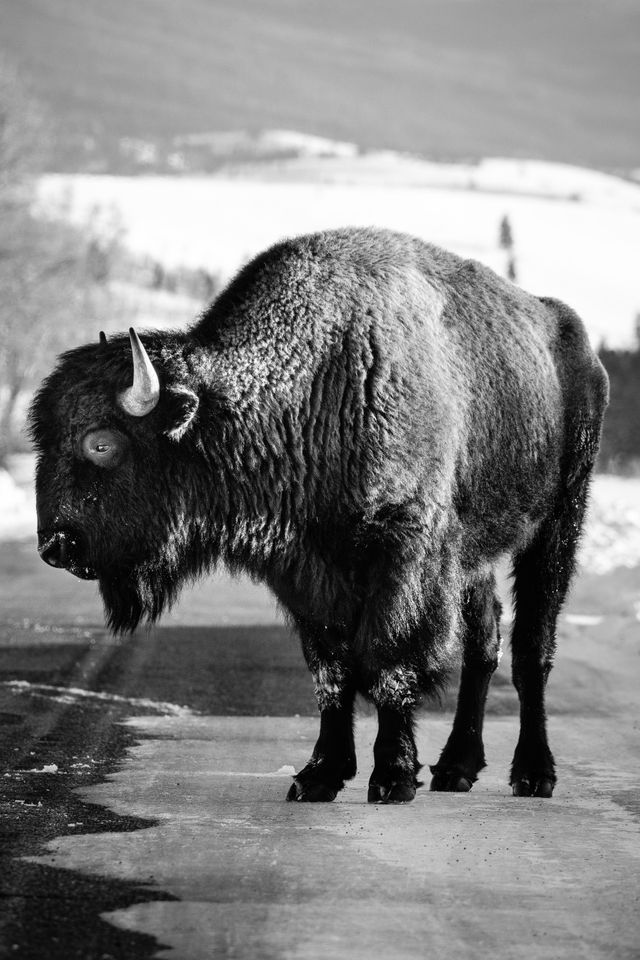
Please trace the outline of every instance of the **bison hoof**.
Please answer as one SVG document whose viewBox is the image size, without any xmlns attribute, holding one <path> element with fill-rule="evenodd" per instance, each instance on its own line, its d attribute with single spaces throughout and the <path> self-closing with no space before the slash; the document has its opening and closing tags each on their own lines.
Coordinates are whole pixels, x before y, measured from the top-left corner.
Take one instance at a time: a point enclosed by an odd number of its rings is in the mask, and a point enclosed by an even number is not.
<svg viewBox="0 0 640 960">
<path fill-rule="evenodd" d="M 416 792 L 416 783 L 397 782 L 387 786 L 375 783 L 370 783 L 368 790 L 368 802 L 388 804 L 393 803 L 406 803 L 411 801 L 415 798 Z"/>
<path fill-rule="evenodd" d="M 430 791 L 435 792 L 468 792 L 472 789 L 473 781 L 464 775 L 456 771 L 442 772 L 436 771 L 433 776 L 430 785 Z"/>
<path fill-rule="evenodd" d="M 337 797 L 338 789 L 327 784 L 319 783 L 310 783 L 304 784 L 295 779 L 287 794 L 286 801 L 307 802 L 331 802 Z"/>
<path fill-rule="evenodd" d="M 350 756 L 340 762 L 330 763 L 325 760 L 312 757 L 306 766 L 295 775 L 294 780 L 287 794 L 287 801 L 306 802 L 330 802 L 334 800 L 340 790 L 344 787 L 346 779 L 351 779 L 356 774 L 356 767 L 355 756 Z"/>
<path fill-rule="evenodd" d="M 512 783 L 513 796 L 524 797 L 530 797 L 549 798 L 552 796 L 555 784 L 551 779 L 545 778 L 531 781 L 527 778 L 522 778 Z"/>
</svg>

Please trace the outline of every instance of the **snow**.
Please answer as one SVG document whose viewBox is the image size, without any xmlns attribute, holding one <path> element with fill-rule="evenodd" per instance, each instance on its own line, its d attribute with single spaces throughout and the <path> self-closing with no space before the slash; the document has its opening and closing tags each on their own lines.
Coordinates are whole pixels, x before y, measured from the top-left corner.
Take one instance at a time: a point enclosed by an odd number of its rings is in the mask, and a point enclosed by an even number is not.
<svg viewBox="0 0 640 960">
<path fill-rule="evenodd" d="M 208 132 L 182 135 L 175 138 L 174 143 L 177 148 L 196 147 L 206 148 L 211 155 L 226 161 L 238 155 L 262 159 L 291 154 L 299 158 L 338 158 L 345 159 L 356 157 L 360 152 L 356 144 L 290 130 L 276 129 L 267 129 L 254 132 L 243 130 L 212 131 Z"/>
<path fill-rule="evenodd" d="M 596 626 L 603 622 L 603 617 L 598 615 L 578 614 L 566 614 L 563 619 L 570 624 L 580 626 Z"/>
<path fill-rule="evenodd" d="M 36 527 L 35 510 L 35 495 L 30 491 L 19 486 L 8 471 L 0 468 L 0 540 L 19 540 L 33 535 Z"/>
<path fill-rule="evenodd" d="M 634 567 L 640 564 L 640 479 L 603 475 L 595 478 L 592 486 L 589 510 L 579 556 L 581 565 L 591 573 L 604 574 L 618 567 Z"/>
<path fill-rule="evenodd" d="M 531 161 L 488 159 L 476 164 L 439 164 L 389 152 L 351 155 L 347 149 L 323 160 L 309 147 L 296 160 L 274 164 L 260 164 L 210 177 L 126 177 L 79 175 L 48 175 L 40 180 L 39 201 L 43 209 L 59 209 L 66 201 L 70 218 L 84 224 L 97 205 L 123 224 L 127 246 L 138 255 L 148 255 L 169 266 L 202 267 L 228 278 L 253 255 L 286 236 L 345 225 L 377 225 L 408 232 L 488 264 L 502 274 L 506 271 L 507 253 L 498 246 L 499 223 L 505 214 L 511 222 L 518 283 L 533 293 L 563 299 L 582 315 L 595 346 L 604 338 L 609 346 L 630 346 L 634 340 L 634 320 L 640 309 L 636 267 L 640 259 L 640 185 L 610 175 L 565 165 Z M 273 139 L 289 137 L 294 146 L 296 135 L 271 130 Z"/>
<path fill-rule="evenodd" d="M 259 135 L 258 142 L 264 152 L 273 151 L 295 151 L 299 156 L 308 157 L 324 157 L 331 156 L 345 158 L 355 157 L 358 153 L 358 148 L 354 143 L 333 140 L 326 138 L 288 130 L 266 130 Z"/>
<path fill-rule="evenodd" d="M 17 681 L 1 681 L 0 685 L 5 687 L 18 694 L 26 694 L 38 697 L 53 698 L 59 703 L 73 705 L 79 701 L 100 703 L 104 702 L 142 709 L 156 711 L 162 714 L 178 717 L 190 717 L 195 714 L 190 708 L 163 701 L 157 701 L 147 698 L 126 697 L 116 694 L 73 687 L 68 687 L 15 680 Z"/>
<path fill-rule="evenodd" d="M 203 307 L 202 301 L 184 294 L 162 290 L 148 289 L 127 281 L 116 281 L 112 283 L 111 288 L 120 306 L 120 311 L 128 315 L 136 328 L 150 327 L 165 330 L 178 328 L 193 320 Z M 103 323 L 107 334 L 119 332 L 121 326 L 116 319 L 110 323 Z"/>
</svg>

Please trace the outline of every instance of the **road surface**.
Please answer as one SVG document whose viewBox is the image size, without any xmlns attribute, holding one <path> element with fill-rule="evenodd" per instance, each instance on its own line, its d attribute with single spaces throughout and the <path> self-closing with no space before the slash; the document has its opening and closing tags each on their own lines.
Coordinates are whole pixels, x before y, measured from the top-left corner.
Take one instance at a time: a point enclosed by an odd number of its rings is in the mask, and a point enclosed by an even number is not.
<svg viewBox="0 0 640 960">
<path fill-rule="evenodd" d="M 559 784 L 552 800 L 510 797 L 506 774 L 517 736 L 517 705 L 504 660 L 490 696 L 485 738 L 489 765 L 470 794 L 446 795 L 420 790 L 415 803 L 397 808 L 365 803 L 374 731 L 371 713 L 363 709 L 357 732 L 359 774 L 332 805 L 285 804 L 291 769 L 303 765 L 315 741 L 317 722 L 310 681 L 295 640 L 279 620 L 270 601 L 258 588 L 221 579 L 191 592 L 163 626 L 120 643 L 104 632 L 94 586 L 44 567 L 30 543 L 4 544 L 0 562 L 0 698 L 3 835 L 1 956 L 58 960 L 160 957 L 182 960 L 299 958 L 444 957 L 623 960 L 640 957 L 640 839 L 639 738 L 640 580 L 638 569 L 580 578 L 561 624 L 558 660 L 549 688 L 551 742 L 558 762 Z M 434 762 L 451 724 L 452 697 L 420 719 L 418 740 L 422 762 Z"/>
</svg>

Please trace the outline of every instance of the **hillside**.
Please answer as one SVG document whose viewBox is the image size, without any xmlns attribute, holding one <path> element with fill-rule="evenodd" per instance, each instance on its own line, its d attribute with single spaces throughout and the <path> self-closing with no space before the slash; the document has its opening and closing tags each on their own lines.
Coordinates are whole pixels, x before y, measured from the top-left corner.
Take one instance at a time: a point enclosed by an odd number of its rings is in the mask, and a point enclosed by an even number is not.
<svg viewBox="0 0 640 960">
<path fill-rule="evenodd" d="M 3 3 L 0 14 L 0 47 L 18 60 L 35 91 L 50 107 L 62 133 L 56 169 L 115 170 L 114 152 L 122 138 L 168 139 L 195 132 L 282 127 L 355 142 L 367 149 L 388 147 L 446 160 L 491 156 L 530 157 L 624 171 L 640 167 L 637 90 L 640 84 L 640 6 L 630 0 L 399 0 L 394 2 L 283 0 L 213 0 L 135 0 L 22 0 Z"/>
</svg>

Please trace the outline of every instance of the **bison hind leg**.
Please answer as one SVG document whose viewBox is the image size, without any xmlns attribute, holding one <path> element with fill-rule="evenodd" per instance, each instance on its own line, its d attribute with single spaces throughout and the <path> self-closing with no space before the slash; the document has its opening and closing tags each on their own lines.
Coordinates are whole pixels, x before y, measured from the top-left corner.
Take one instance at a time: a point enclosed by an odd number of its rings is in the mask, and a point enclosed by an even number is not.
<svg viewBox="0 0 640 960">
<path fill-rule="evenodd" d="M 432 775 L 430 790 L 440 792 L 468 792 L 477 778 L 478 772 L 486 765 L 482 735 L 485 704 L 491 678 L 499 662 L 500 646 L 499 622 L 500 604 L 495 595 L 495 580 L 492 574 L 467 586 L 462 603 L 463 637 L 463 658 L 457 707 L 452 731 L 437 763 L 430 767 Z"/>
<path fill-rule="evenodd" d="M 510 780 L 514 796 L 552 797 L 556 779 L 554 759 L 547 741 L 545 702 L 545 689 L 556 649 L 556 623 L 573 575 L 577 547 L 584 520 L 591 474 L 597 451 L 601 411 L 574 424 L 570 435 L 573 439 L 566 452 L 559 489 L 547 517 L 526 549 L 514 558 L 515 617 L 512 635 L 512 667 L 513 681 L 520 699 L 520 734 L 512 764 Z"/>
</svg>

